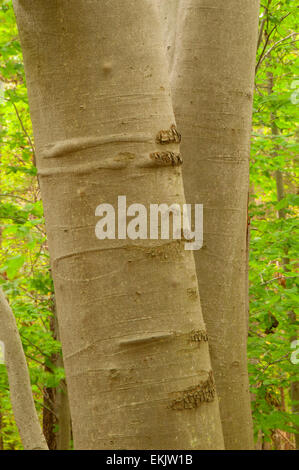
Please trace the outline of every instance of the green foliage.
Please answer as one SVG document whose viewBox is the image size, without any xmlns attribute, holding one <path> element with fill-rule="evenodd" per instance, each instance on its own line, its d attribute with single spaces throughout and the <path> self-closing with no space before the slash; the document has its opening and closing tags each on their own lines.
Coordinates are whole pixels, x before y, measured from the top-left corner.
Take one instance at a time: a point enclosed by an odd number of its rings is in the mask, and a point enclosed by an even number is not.
<svg viewBox="0 0 299 470">
<path fill-rule="evenodd" d="M 250 259 L 250 324 L 248 344 L 249 368 L 251 388 L 254 397 L 253 404 L 253 412 L 256 435 L 270 441 L 274 431 L 278 429 L 287 433 L 293 433 L 299 425 L 299 416 L 292 413 L 290 394 L 290 382 L 299 380 L 299 367 L 290 362 L 292 338 L 297 337 L 299 322 L 294 319 L 298 310 L 298 276 L 296 263 L 298 251 L 298 196 L 296 192 L 297 175 L 296 170 L 296 156 L 299 152 L 298 143 L 298 114 L 296 74 L 298 69 L 298 51 L 295 35 L 289 36 L 297 30 L 298 9 L 295 2 L 283 1 L 265 1 L 261 8 L 260 24 L 263 28 L 262 40 L 257 53 L 257 61 L 256 90 L 254 98 L 253 129 L 251 152 L 251 195 L 249 209 L 251 224 Z M 276 180 L 278 170 L 282 174 L 285 195 L 279 202 Z M 283 218 L 278 218 L 278 211 L 284 209 Z"/>
<path fill-rule="evenodd" d="M 3 92 L 0 98 L 0 112 L 1 120 L 0 135 L 1 143 L 0 168 L 0 283 L 6 294 L 14 312 L 28 363 L 36 407 L 41 417 L 43 410 L 43 391 L 45 387 L 57 387 L 64 376 L 64 370 L 53 365 L 54 355 L 61 354 L 60 344 L 53 337 L 53 333 L 50 328 L 50 321 L 53 314 L 53 286 L 49 266 L 49 258 L 44 223 L 42 202 L 40 196 L 35 167 L 33 163 L 34 148 L 22 57 L 11 1 L 0 1 L 0 80 L 3 86 Z M 5 449 L 21 449 L 22 447 L 13 416 L 11 408 L 6 370 L 4 365 L 0 365 L 0 410 L 2 417 L 1 429 Z"/>
</svg>

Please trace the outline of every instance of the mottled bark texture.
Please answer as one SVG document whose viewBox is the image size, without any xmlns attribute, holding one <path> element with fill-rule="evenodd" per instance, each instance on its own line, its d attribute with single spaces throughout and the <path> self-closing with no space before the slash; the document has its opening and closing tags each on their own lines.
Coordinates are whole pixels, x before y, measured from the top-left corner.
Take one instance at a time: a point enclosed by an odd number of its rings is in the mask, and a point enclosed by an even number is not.
<svg viewBox="0 0 299 470">
<path fill-rule="evenodd" d="M 179 24 L 180 20 L 179 16 L 181 9 L 180 5 L 182 0 L 155 0 L 156 4 L 159 9 L 159 14 L 162 26 L 164 37 L 167 58 L 168 62 L 169 72 L 171 73 L 173 66 L 174 60 L 176 53 L 176 47 L 178 43 L 176 40 L 177 27 Z"/>
<path fill-rule="evenodd" d="M 0 341 L 4 342 L 5 352 L 5 362 L 7 369 L 9 383 L 11 403 L 15 419 L 25 451 L 26 450 L 47 450 L 47 445 L 41 429 L 34 403 L 26 360 L 14 315 L 5 298 L 1 288 L 0 291 Z"/>
<path fill-rule="evenodd" d="M 201 313 L 193 254 L 185 250 L 183 242 L 162 240 L 98 240 L 95 236 L 95 209 L 101 203 L 110 203 L 117 208 L 117 195 L 127 195 L 127 203 L 184 203 L 180 165 L 151 159 L 150 155 L 160 151 L 179 154 L 179 145 L 176 141 L 162 146 L 156 139 L 158 133 L 175 123 L 170 96 L 166 61 L 158 18 L 151 0 L 58 0 L 15 0 L 14 4 L 22 43 L 37 154 L 37 165 L 43 200 L 55 288 L 58 317 L 69 393 L 75 449 L 220 449 L 223 445 L 217 399 L 215 395 L 207 341 L 194 341 L 192 331 L 205 329 Z"/>
<path fill-rule="evenodd" d="M 186 198 L 188 203 L 202 203 L 204 207 L 204 244 L 202 249 L 195 253 L 198 280 L 203 312 L 210 340 L 211 357 L 219 400 L 226 449 L 253 449 L 253 437 L 246 355 L 247 331 L 246 255 L 248 184 L 249 176 L 249 150 L 251 126 L 252 101 L 259 6 L 258 0 L 181 0 L 178 13 L 169 0 L 169 10 L 163 2 L 161 13 L 162 21 L 169 14 L 169 22 L 176 30 L 172 35 L 175 39 L 170 67 L 174 110 L 178 126 L 182 136 L 181 150 L 184 161 L 183 173 Z M 169 26 L 166 30 L 166 44 L 169 49 Z"/>
</svg>

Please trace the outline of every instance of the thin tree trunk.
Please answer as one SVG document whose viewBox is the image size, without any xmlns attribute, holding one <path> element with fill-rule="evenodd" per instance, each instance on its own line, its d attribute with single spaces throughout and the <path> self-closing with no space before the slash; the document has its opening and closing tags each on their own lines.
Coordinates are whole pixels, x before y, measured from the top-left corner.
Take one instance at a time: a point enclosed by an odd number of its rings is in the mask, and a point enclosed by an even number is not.
<svg viewBox="0 0 299 470">
<path fill-rule="evenodd" d="M 56 396 L 56 389 L 53 387 L 44 387 L 43 392 L 43 400 L 44 404 L 43 413 L 43 432 L 45 436 L 49 450 L 57 450 L 57 443 L 55 429 L 57 422 L 57 417 L 55 408 Z M 55 319 L 52 315 L 49 320 L 50 326 L 50 330 L 53 337 L 55 337 Z M 53 373 L 52 367 L 49 367 L 46 363 L 44 367 L 46 373 Z M 57 354 L 52 354 L 51 359 L 51 363 L 54 365 L 57 359 Z"/>
<path fill-rule="evenodd" d="M 71 434 L 71 421 L 66 381 L 62 380 L 57 388 L 50 387 L 46 387 L 44 391 L 43 425 L 43 430 L 48 446 L 50 450 L 70 450 Z M 58 367 L 63 367 L 63 361 L 60 355 L 53 359 L 53 364 Z M 51 368 L 46 367 L 47 372 L 52 372 Z"/>
<path fill-rule="evenodd" d="M 44 396 L 43 397 L 43 402 L 44 406 L 43 411 L 43 431 L 49 450 L 56 450 L 57 446 L 55 430 L 55 426 L 57 421 L 56 416 L 54 409 L 55 399 L 55 388 L 45 387 L 43 391 Z M 44 371 L 51 372 L 51 369 L 46 367 Z"/>
<path fill-rule="evenodd" d="M 208 349 L 200 307 L 193 254 L 180 241 L 128 240 L 98 240 L 95 236 L 95 209 L 102 202 L 117 206 L 117 195 L 126 195 L 128 204 L 135 203 L 184 203 L 184 197 L 180 167 L 150 159 L 150 154 L 163 151 L 180 151 L 176 142 L 162 147 L 156 140 L 159 131 L 167 129 L 174 123 L 163 43 L 153 3 L 149 0 L 77 0 L 71 1 L 15 0 L 14 5 L 21 37 L 37 153 L 37 164 L 44 205 L 58 315 L 70 401 L 75 449 L 218 449 L 223 447 L 218 404 L 214 389 Z"/>
<path fill-rule="evenodd" d="M 57 450 L 70 450 L 71 434 L 71 419 L 69 405 L 68 393 L 66 383 L 63 379 L 60 384 L 59 388 L 56 389 L 55 412 L 58 418 L 58 429 L 56 435 L 56 446 Z M 63 366 L 63 363 L 60 365 Z"/>
<path fill-rule="evenodd" d="M 15 319 L 14 315 L 7 302 L 1 288 L 0 291 L 0 340 L 4 343 L 5 349 L 5 361 L 7 368 L 9 382 L 11 402 L 16 422 L 21 438 L 25 450 L 47 450 L 47 446 L 39 422 L 33 399 L 29 375 L 26 361 Z"/>
<path fill-rule="evenodd" d="M 204 204 L 204 246 L 195 256 L 202 308 L 210 340 L 211 357 L 220 404 L 220 410 L 226 449 L 253 449 L 253 435 L 247 366 L 247 330 L 248 298 L 246 286 L 247 282 L 247 262 L 248 224 L 247 215 L 252 101 L 258 24 L 259 0 L 182 0 L 179 9 L 173 64 L 171 68 L 173 104 L 179 130 L 182 134 L 182 156 L 184 160 L 183 176 L 187 202 Z"/>
<path fill-rule="evenodd" d="M 48 446 L 50 450 L 69 450 L 71 438 L 71 421 L 66 383 L 63 379 L 57 388 L 51 387 L 45 387 L 44 392 L 43 426 L 43 430 Z M 52 309 L 52 315 L 50 319 L 50 330 L 55 340 L 60 340 L 56 312 L 55 301 L 54 299 Z M 64 366 L 62 356 L 59 354 L 53 354 L 51 358 L 51 363 L 56 367 L 63 368 Z M 52 368 L 46 365 L 45 370 L 52 373 Z"/>
<path fill-rule="evenodd" d="M 56 445 L 57 450 L 69 450 L 70 448 L 72 430 L 71 425 L 71 418 L 69 404 L 67 385 L 65 380 L 62 380 L 59 385 L 55 390 L 55 394 L 54 411 L 57 418 Z M 53 329 L 54 338 L 60 341 L 59 327 L 57 319 L 55 300 L 54 298 L 53 307 L 54 322 Z M 63 356 L 58 355 L 55 359 L 55 364 L 57 367 L 64 368 Z"/>
</svg>

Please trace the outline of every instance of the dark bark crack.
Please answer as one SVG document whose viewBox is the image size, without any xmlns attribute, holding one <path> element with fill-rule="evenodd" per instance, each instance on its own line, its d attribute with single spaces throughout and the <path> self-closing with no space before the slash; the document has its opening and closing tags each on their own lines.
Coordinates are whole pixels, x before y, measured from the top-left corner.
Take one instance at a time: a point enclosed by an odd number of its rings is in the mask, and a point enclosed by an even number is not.
<svg viewBox="0 0 299 470">
<path fill-rule="evenodd" d="M 170 408 L 174 410 L 194 409 L 199 407 L 203 402 L 210 402 L 214 401 L 216 393 L 214 377 L 213 376 L 213 372 L 209 370 L 208 379 L 201 382 L 197 386 L 191 387 L 184 391 L 178 393 L 178 397 L 171 402 Z"/>
</svg>

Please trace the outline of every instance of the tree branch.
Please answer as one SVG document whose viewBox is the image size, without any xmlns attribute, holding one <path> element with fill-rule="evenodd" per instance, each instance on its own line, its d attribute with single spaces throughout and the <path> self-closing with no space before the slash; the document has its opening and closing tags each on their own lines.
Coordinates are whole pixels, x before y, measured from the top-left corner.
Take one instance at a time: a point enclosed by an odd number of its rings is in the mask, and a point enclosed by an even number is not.
<svg viewBox="0 0 299 470">
<path fill-rule="evenodd" d="M 299 33 L 293 32 L 287 36 L 286 37 L 281 39 L 275 43 L 273 44 L 263 56 L 259 62 L 256 67 L 256 71 L 257 71 L 259 67 L 268 56 L 270 55 L 274 48 L 276 48 L 278 45 L 291 37 L 294 37 Z"/>
</svg>

